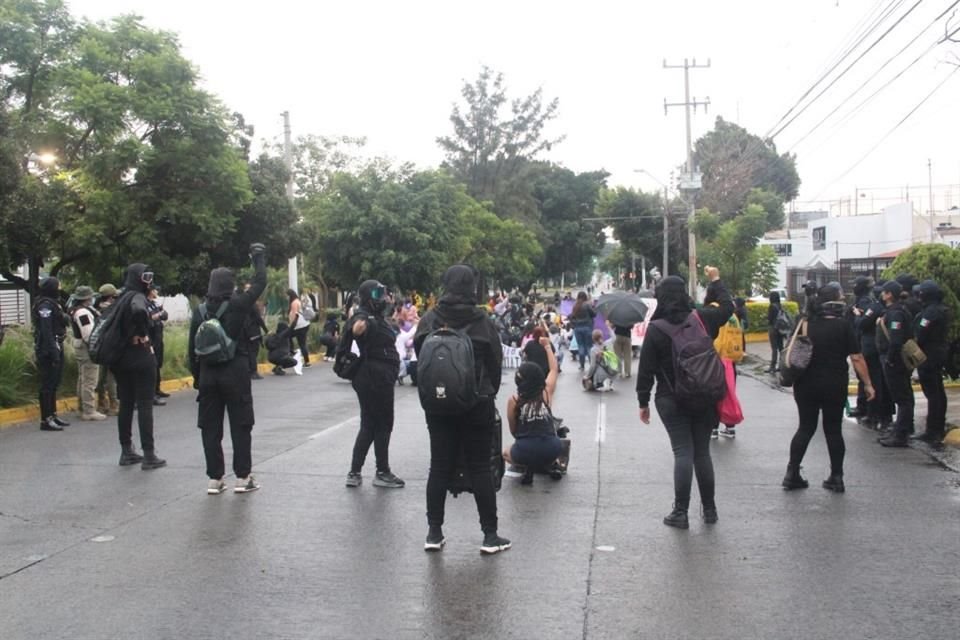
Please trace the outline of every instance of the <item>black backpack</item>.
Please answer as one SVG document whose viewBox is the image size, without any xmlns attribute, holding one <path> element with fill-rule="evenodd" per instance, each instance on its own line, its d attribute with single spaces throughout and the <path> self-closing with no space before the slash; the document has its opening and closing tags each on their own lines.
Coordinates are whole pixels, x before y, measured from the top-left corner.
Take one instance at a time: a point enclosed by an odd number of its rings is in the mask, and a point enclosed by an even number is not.
<svg viewBox="0 0 960 640">
<path fill-rule="evenodd" d="M 128 308 L 133 294 L 121 296 L 122 297 L 102 311 L 89 337 L 88 346 L 89 356 L 94 363 L 107 366 L 115 365 L 121 358 L 127 343 L 122 324 L 123 309 Z"/>
<path fill-rule="evenodd" d="M 209 365 L 217 365 L 232 361 L 236 352 L 236 342 L 228 336 L 220 320 L 228 306 L 229 302 L 225 300 L 220 305 L 214 316 L 210 317 L 205 303 L 201 304 L 198 309 L 202 321 L 198 327 L 194 336 L 194 353 L 198 360 Z"/>
<path fill-rule="evenodd" d="M 490 460 L 492 481 L 495 491 L 500 490 L 505 472 L 505 462 L 503 457 L 502 438 L 502 421 L 499 411 L 495 409 L 495 419 L 491 444 L 491 455 Z M 467 466 L 465 454 L 461 448 L 458 453 L 457 462 L 448 481 L 448 491 L 455 497 L 464 492 L 473 493 L 472 481 Z"/>
<path fill-rule="evenodd" d="M 652 322 L 671 339 L 674 375 L 673 391 L 679 403 L 701 407 L 713 405 L 726 395 L 726 380 L 724 367 L 714 347 L 713 340 L 708 333 L 698 313 L 693 310 L 680 325 L 672 324 L 663 319 Z"/>
<path fill-rule="evenodd" d="M 427 414 L 454 415 L 464 413 L 474 407 L 479 399 L 478 387 L 472 341 L 464 331 L 443 327 L 432 332 L 424 339 L 418 356 L 417 375 L 417 384 L 421 405 Z"/>
</svg>

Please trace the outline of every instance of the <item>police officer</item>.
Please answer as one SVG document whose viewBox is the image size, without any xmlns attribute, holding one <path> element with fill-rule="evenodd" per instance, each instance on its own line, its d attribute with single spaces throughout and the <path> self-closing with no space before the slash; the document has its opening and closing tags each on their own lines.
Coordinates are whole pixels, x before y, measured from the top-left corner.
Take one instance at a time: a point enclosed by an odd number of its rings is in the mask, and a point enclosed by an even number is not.
<svg viewBox="0 0 960 640">
<path fill-rule="evenodd" d="M 94 421 L 104 420 L 107 416 L 97 410 L 95 393 L 100 367 L 90 359 L 88 347 L 90 337 L 99 314 L 92 306 L 94 295 L 93 289 L 88 286 L 78 286 L 72 297 L 76 305 L 70 309 L 74 353 L 78 368 L 77 395 L 81 411 L 81 420 Z"/>
<path fill-rule="evenodd" d="M 858 319 L 863 315 L 873 302 L 870 296 L 871 284 L 871 278 L 864 276 L 858 276 L 854 282 L 854 298 L 853 303 L 847 310 L 849 320 L 855 331 L 856 339 L 862 350 L 862 336 Z M 861 419 L 865 418 L 868 413 L 867 401 L 863 381 L 858 379 L 858 391 L 855 409 L 849 413 L 850 417 Z"/>
<path fill-rule="evenodd" d="M 40 377 L 39 399 L 41 414 L 40 429 L 46 431 L 62 431 L 64 426 L 69 426 L 68 422 L 58 417 L 56 405 L 56 393 L 62 377 L 63 365 L 63 345 L 69 320 L 63 310 L 59 301 L 60 283 L 56 277 L 48 277 L 40 280 L 38 297 L 32 308 L 32 317 L 34 328 L 35 354 Z"/>
<path fill-rule="evenodd" d="M 911 382 L 911 372 L 904 363 L 901 354 L 904 343 L 913 336 L 912 319 L 901 302 L 902 287 L 898 281 L 889 281 L 882 287 L 882 298 L 885 305 L 884 315 L 879 324 L 876 335 L 878 347 L 881 357 L 884 378 L 897 411 L 896 420 L 890 433 L 878 441 L 885 447 L 908 447 L 908 436 L 913 432 L 914 420 L 914 397 Z"/>
<path fill-rule="evenodd" d="M 873 286 L 868 306 L 862 310 L 858 304 L 852 308 L 856 328 L 859 334 L 861 350 L 867 365 L 869 375 L 875 389 L 875 399 L 866 403 L 866 415 L 861 419 L 861 423 L 878 430 L 889 430 L 895 408 L 884 378 L 880 353 L 877 346 L 877 320 L 883 316 L 885 307 L 882 301 L 882 281 Z"/>
<path fill-rule="evenodd" d="M 248 360 L 249 341 L 244 339 L 244 326 L 258 299 L 266 288 L 265 246 L 256 242 L 250 246 L 250 254 L 255 272 L 251 286 L 242 293 L 237 293 L 234 273 L 228 268 L 218 268 L 211 271 L 205 302 L 207 317 L 203 317 L 199 307 L 193 312 L 188 339 L 188 357 L 198 395 L 198 425 L 201 431 L 208 479 L 207 495 L 218 495 L 227 488 L 223 480 L 225 466 L 222 446 L 224 410 L 228 413 L 233 451 L 232 468 L 236 477 L 234 493 L 245 493 L 257 490 L 260 486 L 251 473 L 252 463 L 251 445 L 254 414 Z M 227 306 L 219 319 L 227 336 L 234 341 L 236 348 L 233 359 L 224 363 L 211 363 L 198 359 L 194 351 L 195 337 L 199 326 L 206 319 L 214 316 L 225 302 Z"/>
<path fill-rule="evenodd" d="M 947 402 L 943 380 L 943 371 L 948 352 L 948 341 L 947 336 L 950 320 L 948 308 L 943 304 L 943 292 L 933 280 L 925 280 L 918 285 L 918 299 L 922 306 L 922 310 L 917 316 L 914 324 L 917 342 L 928 359 L 916 369 L 922 390 L 928 402 L 928 407 L 925 432 L 911 437 L 928 443 L 935 448 L 941 448 L 945 430 Z"/>
<path fill-rule="evenodd" d="M 124 293 L 117 302 L 118 326 L 124 336 L 125 346 L 118 360 L 111 368 L 117 382 L 119 402 L 118 433 L 121 446 L 120 466 L 126 466 L 141 463 L 141 470 L 151 470 L 165 466 L 167 462 L 156 455 L 154 436 L 153 403 L 157 372 L 156 361 L 149 336 L 149 318 L 146 294 L 155 274 L 145 263 L 133 263 L 126 268 L 124 279 Z M 137 412 L 138 427 L 143 455 L 137 454 L 132 441 L 132 426 L 134 407 Z"/>
<path fill-rule="evenodd" d="M 391 471 L 389 463 L 389 446 L 394 420 L 394 387 L 399 371 L 399 355 L 395 346 L 396 334 L 383 316 L 389 302 L 386 286 L 375 280 L 366 280 L 358 288 L 359 305 L 346 324 L 360 349 L 361 365 L 351 384 L 357 395 L 360 406 L 360 428 L 355 441 L 350 468 L 346 480 L 346 487 L 358 487 L 362 482 L 361 470 L 372 443 L 376 461 L 376 472 L 373 482 L 374 486 L 389 488 L 402 488 L 406 484 Z"/>
</svg>

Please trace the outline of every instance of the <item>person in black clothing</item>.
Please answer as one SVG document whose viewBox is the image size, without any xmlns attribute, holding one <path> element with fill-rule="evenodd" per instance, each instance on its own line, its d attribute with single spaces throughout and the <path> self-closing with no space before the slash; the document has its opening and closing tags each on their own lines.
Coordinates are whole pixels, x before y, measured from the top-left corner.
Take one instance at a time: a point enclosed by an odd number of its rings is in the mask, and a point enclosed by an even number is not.
<svg viewBox="0 0 960 640">
<path fill-rule="evenodd" d="M 503 355 L 499 336 L 496 327 L 483 308 L 478 306 L 477 284 L 479 280 L 476 270 L 468 265 L 454 265 L 447 269 L 442 280 L 443 292 L 437 305 L 425 314 L 419 323 L 413 344 L 418 355 L 425 340 L 430 333 L 445 326 L 465 332 L 471 340 L 475 362 L 475 371 L 480 399 L 473 408 L 461 415 L 440 415 L 427 413 L 425 417 L 430 437 L 430 466 L 426 491 L 428 531 L 424 547 L 428 551 L 439 551 L 446 542 L 441 528 L 444 523 L 446 494 L 452 474 L 462 451 L 466 461 L 483 534 L 482 553 L 493 554 L 510 548 L 512 542 L 498 535 L 497 504 L 490 463 L 496 417 L 495 398 L 501 384 Z"/>
<path fill-rule="evenodd" d="M 118 420 L 118 430 L 121 447 L 120 466 L 126 466 L 140 462 L 143 470 L 155 469 L 166 465 L 166 461 L 158 457 L 155 450 L 153 411 L 157 371 L 156 360 L 149 335 L 150 323 L 146 294 L 155 274 L 144 263 L 134 263 L 127 267 L 124 279 L 124 293 L 117 302 L 118 322 L 123 334 L 126 345 L 120 358 L 111 368 L 117 382 L 119 405 Z M 137 411 L 138 425 L 143 455 L 137 454 L 132 443 L 132 425 L 134 406 Z"/>
<path fill-rule="evenodd" d="M 943 303 L 943 292 L 933 280 L 925 280 L 918 285 L 918 298 L 923 306 L 915 321 L 916 341 L 928 359 L 917 368 L 921 388 L 928 402 L 925 432 L 911 437 L 926 442 L 935 448 L 941 448 L 945 432 L 947 402 L 943 379 L 944 368 L 949 350 L 948 339 L 948 331 L 950 324 L 950 316 L 948 308 Z"/>
<path fill-rule="evenodd" d="M 166 404 L 163 398 L 168 398 L 169 394 L 160 389 L 161 377 L 161 371 L 164 361 L 164 324 L 168 318 L 168 314 L 159 302 L 159 287 L 155 284 L 150 284 L 147 295 L 147 303 L 150 322 L 149 336 L 156 361 L 157 373 L 155 387 L 154 405 L 161 406 Z"/>
<path fill-rule="evenodd" d="M 714 524 L 718 518 L 715 500 L 715 482 L 710 450 L 711 431 L 718 422 L 715 406 L 696 407 L 678 404 L 673 393 L 674 377 L 672 340 L 658 325 L 658 321 L 676 325 L 682 324 L 691 312 L 698 314 L 711 338 L 716 339 L 721 326 L 727 322 L 734 310 L 732 298 L 720 280 L 718 269 L 708 266 L 706 270 L 710 283 L 708 290 L 718 306 L 704 308 L 694 311 L 693 302 L 688 295 L 685 280 L 678 276 L 667 276 L 656 286 L 657 307 L 650 324 L 641 350 L 636 386 L 640 420 L 649 425 L 650 417 L 649 400 L 655 379 L 657 384 L 655 401 L 658 413 L 669 435 L 674 455 L 674 510 L 663 520 L 666 525 L 684 529 L 689 528 L 688 512 L 693 476 L 695 472 L 702 504 L 704 522 Z"/>
<path fill-rule="evenodd" d="M 35 357 L 40 375 L 39 399 L 41 412 L 40 429 L 46 431 L 61 431 L 70 424 L 57 415 L 56 394 L 62 378 L 64 360 L 63 355 L 63 345 L 70 322 L 59 301 L 60 283 L 56 277 L 46 277 L 39 282 L 39 295 L 32 308 L 32 317 L 34 332 Z"/>
<path fill-rule="evenodd" d="M 236 293 L 235 276 L 229 268 L 217 268 L 211 271 L 208 287 L 202 310 L 199 306 L 193 313 L 188 336 L 188 359 L 194 379 L 194 387 L 198 389 L 198 426 L 201 431 L 208 481 L 207 493 L 213 496 L 221 493 L 227 488 L 223 480 L 225 466 L 222 446 L 224 411 L 228 413 L 233 451 L 232 467 L 236 477 L 235 494 L 256 491 L 260 486 L 251 473 L 252 463 L 251 450 L 254 413 L 248 357 L 250 342 L 244 339 L 244 328 L 258 299 L 266 288 L 265 246 L 256 242 L 249 247 L 255 273 L 250 288 L 242 293 Z M 225 334 L 236 343 L 233 360 L 221 363 L 211 363 L 198 358 L 193 349 L 198 326 L 205 320 L 215 316 L 223 304 L 227 305 L 219 318 Z"/>
<path fill-rule="evenodd" d="M 324 357 L 324 361 L 333 362 L 335 359 L 336 348 L 340 338 L 340 327 L 337 315 L 334 313 L 328 313 L 322 330 L 323 334 L 320 342 L 325 345 L 327 349 Z"/>
<path fill-rule="evenodd" d="M 583 372 L 592 344 L 592 334 L 596 312 L 590 304 L 586 292 L 580 291 L 577 296 L 574 306 L 568 319 L 573 327 L 578 349 L 579 367 Z"/>
<path fill-rule="evenodd" d="M 854 298 L 853 303 L 847 310 L 847 317 L 854 330 L 855 337 L 858 343 L 862 345 L 860 325 L 857 321 L 870 306 L 873 302 L 870 296 L 870 292 L 872 285 L 871 278 L 864 276 L 858 276 L 854 282 Z M 866 418 L 868 411 L 864 381 L 858 378 L 858 390 L 855 409 L 850 412 L 848 416 L 860 419 Z"/>
<path fill-rule="evenodd" d="M 360 406 L 360 428 L 354 445 L 350 470 L 346 480 L 346 487 L 358 487 L 362 482 L 361 471 L 372 443 L 376 462 L 376 472 L 373 482 L 374 486 L 389 488 L 403 488 L 405 482 L 392 472 L 389 463 L 389 445 L 394 424 L 394 387 L 399 371 L 399 356 L 395 344 L 396 335 L 384 317 L 389 302 L 386 286 L 375 280 L 366 280 L 358 288 L 359 306 L 347 323 L 360 351 L 361 366 L 351 383 L 357 395 Z"/>
<path fill-rule="evenodd" d="M 768 373 L 774 373 L 778 370 L 777 363 L 778 357 L 780 352 L 783 348 L 783 336 L 776 324 L 777 319 L 782 309 L 782 305 L 779 293 L 775 291 L 769 294 L 769 303 L 767 319 L 768 327 L 768 338 L 771 349 L 771 359 Z"/>
<path fill-rule="evenodd" d="M 279 322 L 275 333 L 267 336 L 265 343 L 268 350 L 268 362 L 274 365 L 273 371 L 274 375 L 285 375 L 284 369 L 288 368 L 292 368 L 297 365 L 297 361 L 290 349 L 290 330 L 288 325 L 283 322 Z"/>
<path fill-rule="evenodd" d="M 915 277 L 909 274 L 899 274 L 896 278 L 902 289 L 900 295 L 900 301 L 904 309 L 912 321 L 922 311 L 922 304 L 916 294 L 916 288 L 919 283 Z"/>
<path fill-rule="evenodd" d="M 901 354 L 904 343 L 913 336 L 913 319 L 901 303 L 902 286 L 896 281 L 890 281 L 883 286 L 882 293 L 885 309 L 883 317 L 879 320 L 876 335 L 877 346 L 881 356 L 883 374 L 892 399 L 896 406 L 896 419 L 889 434 L 879 440 L 880 444 L 887 447 L 908 447 L 908 436 L 914 431 L 914 397 L 911 381 L 911 371 L 906 367 Z"/>
<path fill-rule="evenodd" d="M 845 446 L 841 430 L 848 385 L 848 356 L 864 386 L 867 399 L 872 400 L 875 394 L 867 367 L 859 346 L 853 326 L 845 316 L 845 307 L 839 286 L 830 283 L 819 289 L 810 317 L 801 322 L 807 322 L 807 333 L 813 345 L 812 358 L 807 368 L 794 385 L 794 396 L 799 416 L 799 426 L 791 441 L 789 462 L 782 486 L 788 490 L 806 488 L 810 485 L 800 474 L 800 466 L 821 416 L 830 459 L 831 473 L 822 486 L 828 490 L 840 493 L 844 492 L 843 473 Z"/>
<path fill-rule="evenodd" d="M 263 340 L 263 334 L 270 333 L 264 321 L 262 310 L 259 301 L 254 304 L 249 313 L 244 324 L 243 334 L 248 344 L 248 368 L 250 376 L 252 380 L 263 379 L 258 370 L 258 357 L 261 344 Z M 249 291 L 253 284 L 249 282 L 244 285 L 244 292 Z"/>
<path fill-rule="evenodd" d="M 885 308 L 881 299 L 883 282 L 874 285 L 869 303 L 864 310 L 858 304 L 851 308 L 854 319 L 854 325 L 860 339 L 861 352 L 867 365 L 869 376 L 875 391 L 874 399 L 866 401 L 866 415 L 861 418 L 861 423 L 876 429 L 885 429 L 889 427 L 895 408 L 884 378 L 881 359 L 876 340 L 877 328 L 877 320 L 883 316 Z"/>
</svg>

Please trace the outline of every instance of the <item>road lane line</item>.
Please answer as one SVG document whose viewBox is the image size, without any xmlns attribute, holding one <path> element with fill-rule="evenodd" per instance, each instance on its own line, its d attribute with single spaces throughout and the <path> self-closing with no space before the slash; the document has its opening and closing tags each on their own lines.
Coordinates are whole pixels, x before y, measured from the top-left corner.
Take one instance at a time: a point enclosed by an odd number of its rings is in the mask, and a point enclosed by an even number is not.
<svg viewBox="0 0 960 640">
<path fill-rule="evenodd" d="M 359 423 L 359 416 L 355 416 L 321 431 L 315 433 L 309 436 L 307 440 L 312 440 L 328 434 L 341 428 L 348 425 Z"/>
<path fill-rule="evenodd" d="M 605 399 L 601 398 L 600 402 L 598 406 L 596 427 L 595 442 L 600 443 L 605 442 L 606 432 L 606 406 Z"/>
</svg>

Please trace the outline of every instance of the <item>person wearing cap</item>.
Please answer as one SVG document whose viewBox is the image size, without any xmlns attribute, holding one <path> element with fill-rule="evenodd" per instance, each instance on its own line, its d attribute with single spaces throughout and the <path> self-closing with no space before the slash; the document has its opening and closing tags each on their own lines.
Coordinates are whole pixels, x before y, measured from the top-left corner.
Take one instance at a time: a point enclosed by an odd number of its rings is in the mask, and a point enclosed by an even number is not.
<svg viewBox="0 0 960 640">
<path fill-rule="evenodd" d="M 866 362 L 870 378 L 875 390 L 874 399 L 866 401 L 866 415 L 860 418 L 862 424 L 878 430 L 889 429 L 895 409 L 884 378 L 881 358 L 877 346 L 877 320 L 883 316 L 885 307 L 882 301 L 882 289 L 884 282 L 880 281 L 873 286 L 868 304 L 863 309 L 858 302 L 851 310 L 854 318 L 854 326 L 859 336 L 861 352 Z"/>
<path fill-rule="evenodd" d="M 160 386 L 161 382 L 161 371 L 164 361 L 164 326 L 169 314 L 164 310 L 159 298 L 160 289 L 156 283 L 151 283 L 147 295 L 147 309 L 150 321 L 149 335 L 156 360 L 157 373 L 155 387 L 154 406 L 162 406 L 166 404 L 163 399 L 169 397 L 169 393 L 163 392 Z"/>
<path fill-rule="evenodd" d="M 89 339 L 99 315 L 93 307 L 94 292 L 90 286 L 80 285 L 73 294 L 75 305 L 70 311 L 74 353 L 78 368 L 77 395 L 81 411 L 81 420 L 90 421 L 100 421 L 106 419 L 106 415 L 96 410 L 96 386 L 100 367 L 91 360 L 88 349 Z"/>
<path fill-rule="evenodd" d="M 944 387 L 943 374 L 949 351 L 948 332 L 950 324 L 950 315 L 948 307 L 943 304 L 943 291 L 933 280 L 925 280 L 918 285 L 917 297 L 923 308 L 915 320 L 916 341 L 928 359 L 917 367 L 920 385 L 928 403 L 925 432 L 910 437 L 925 442 L 937 449 L 943 448 L 942 441 L 945 435 L 947 399 Z"/>
<path fill-rule="evenodd" d="M 155 449 L 153 406 L 157 371 L 156 362 L 149 335 L 149 323 L 148 304 L 146 295 L 154 277 L 153 271 L 144 263 L 132 263 L 125 269 L 124 292 L 116 304 L 118 327 L 125 339 L 125 346 L 117 362 L 110 367 L 117 381 L 119 401 L 118 423 L 118 434 L 121 447 L 120 467 L 141 463 L 141 470 L 151 470 L 165 466 L 167 461 L 158 457 Z M 143 454 L 136 453 L 132 438 L 133 410 L 136 409 L 139 434 Z"/>
<path fill-rule="evenodd" d="M 118 416 L 119 406 L 116 381 L 109 367 L 101 364 L 98 368 L 98 379 L 96 388 L 97 402 L 97 410 L 109 416 Z M 99 316 L 115 302 L 119 292 L 114 285 L 107 283 L 100 287 L 93 303 L 93 309 Z"/>
<path fill-rule="evenodd" d="M 853 326 L 847 317 L 841 289 L 837 283 L 831 283 L 819 288 L 809 310 L 806 332 L 813 346 L 812 356 L 808 367 L 796 381 L 793 390 L 798 412 L 798 427 L 790 443 L 789 461 L 782 485 L 785 490 L 805 489 L 810 485 L 800 474 L 801 464 L 821 418 L 830 461 L 830 474 L 822 484 L 823 488 L 838 493 L 845 492 L 843 477 L 844 471 L 845 444 L 842 433 L 843 412 L 847 398 L 848 376 L 848 357 L 863 384 L 867 399 L 872 400 L 875 393 L 865 361 L 860 352 L 860 346 Z"/>
<path fill-rule="evenodd" d="M 56 393 L 62 378 L 63 364 L 63 345 L 69 320 L 60 303 L 60 281 L 54 277 L 45 277 L 39 283 L 39 294 L 31 310 L 33 324 L 36 361 L 40 376 L 39 400 L 41 413 L 40 429 L 46 431 L 60 431 L 70 424 L 57 415 Z"/>
<path fill-rule="evenodd" d="M 911 381 L 911 372 L 904 362 L 901 354 L 904 343 L 913 336 L 913 319 L 901 302 L 902 285 L 895 280 L 885 283 L 882 289 L 882 298 L 885 305 L 884 315 L 878 322 L 878 329 L 876 333 L 877 346 L 880 353 L 884 377 L 892 400 L 896 406 L 896 419 L 889 434 L 879 439 L 880 444 L 886 447 L 908 447 L 908 436 L 914 431 L 914 397 Z"/>
<path fill-rule="evenodd" d="M 430 438 L 430 463 L 426 492 L 428 533 L 424 544 L 425 551 L 440 551 L 445 543 L 442 527 L 444 523 L 446 495 L 453 474 L 462 451 L 470 478 L 483 536 L 480 552 L 484 554 L 495 554 L 509 549 L 512 542 L 498 534 L 497 502 L 491 466 L 491 451 L 494 440 L 494 427 L 498 424 L 495 401 L 501 383 L 503 351 L 496 325 L 479 304 L 478 285 L 480 278 L 476 268 L 459 263 L 448 268 L 442 278 L 442 294 L 435 306 L 427 311 L 418 324 L 413 344 L 419 357 L 424 342 L 433 331 L 445 327 L 462 331 L 469 337 L 473 350 L 479 399 L 472 408 L 461 414 L 447 415 L 424 413 Z"/>
<path fill-rule="evenodd" d="M 922 305 L 916 294 L 919 282 L 912 274 L 900 274 L 895 278 L 901 287 L 900 300 L 911 321 L 922 311 Z"/>
<path fill-rule="evenodd" d="M 358 307 L 346 323 L 360 351 L 360 367 L 351 384 L 357 396 L 360 407 L 360 426 L 353 449 L 350 468 L 346 480 L 346 487 L 355 488 L 362 484 L 361 472 L 371 445 L 375 448 L 376 471 L 373 482 L 374 486 L 385 488 L 404 488 L 405 482 L 392 472 L 389 461 L 389 445 L 394 424 L 394 386 L 399 375 L 400 359 L 395 345 L 396 334 L 384 316 L 389 304 L 387 288 L 377 280 L 370 279 L 363 282 L 358 289 Z"/>
</svg>

